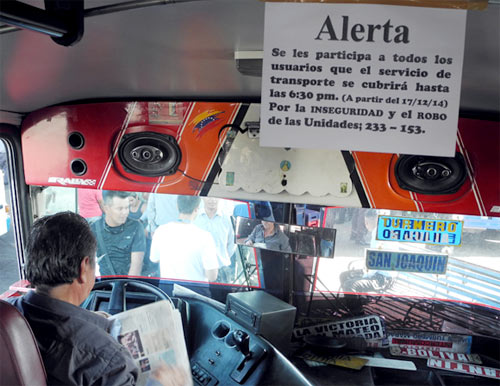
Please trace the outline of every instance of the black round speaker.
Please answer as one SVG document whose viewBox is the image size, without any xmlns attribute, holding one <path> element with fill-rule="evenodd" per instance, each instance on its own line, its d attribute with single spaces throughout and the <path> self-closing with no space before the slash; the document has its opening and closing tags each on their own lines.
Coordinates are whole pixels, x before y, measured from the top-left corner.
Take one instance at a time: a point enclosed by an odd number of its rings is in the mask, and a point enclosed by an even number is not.
<svg viewBox="0 0 500 386">
<path fill-rule="evenodd" d="M 83 135 L 79 132 L 71 132 L 68 136 L 68 142 L 71 147 L 76 150 L 79 150 L 83 148 L 85 144 L 85 139 Z"/>
<path fill-rule="evenodd" d="M 410 155 L 404 155 L 400 156 L 395 165 L 395 174 L 397 182 L 401 188 L 407 190 L 422 194 L 435 195 L 456 193 L 464 183 L 467 175 L 463 154 L 457 153 L 455 157 L 441 157 Z"/>
<path fill-rule="evenodd" d="M 118 157 L 124 168 L 127 172 L 144 176 L 153 177 L 170 175 L 176 172 L 182 158 L 182 154 L 175 138 L 169 135 L 152 132 L 143 132 L 125 135 L 120 143 L 118 151 Z"/>
<path fill-rule="evenodd" d="M 73 174 L 80 176 L 84 175 L 87 171 L 87 165 L 85 161 L 81 159 L 73 159 L 70 164 L 70 168 Z"/>
</svg>

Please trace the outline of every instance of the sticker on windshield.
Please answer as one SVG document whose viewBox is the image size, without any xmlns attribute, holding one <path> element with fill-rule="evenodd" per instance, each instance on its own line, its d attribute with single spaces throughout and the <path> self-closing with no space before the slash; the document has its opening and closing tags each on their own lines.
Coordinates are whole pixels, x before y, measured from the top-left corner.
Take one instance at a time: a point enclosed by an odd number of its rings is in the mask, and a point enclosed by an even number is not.
<svg viewBox="0 0 500 386">
<path fill-rule="evenodd" d="M 500 369 L 493 368 L 481 366 L 458 362 L 435 359 L 431 358 L 427 360 L 427 366 L 429 367 L 447 370 L 462 373 L 478 376 L 486 377 L 496 379 L 500 379 Z"/>
<path fill-rule="evenodd" d="M 430 349 L 436 351 L 440 351 L 464 353 L 471 354 L 472 337 L 466 335 L 435 333 L 431 332 L 401 331 L 392 331 L 388 333 L 389 345 L 392 346 L 403 348 Z"/>
<path fill-rule="evenodd" d="M 402 217 L 380 216 L 378 217 L 377 240 L 387 241 L 408 242 L 457 246 L 461 244 L 461 238 L 463 225 L 463 221 L 453 220 L 425 219 L 404 218 Z"/>
<path fill-rule="evenodd" d="M 378 270 L 397 271 L 422 273 L 441 274 L 446 273 L 448 257 L 447 255 L 439 254 L 426 254 L 377 250 L 365 249 L 366 261 L 366 268 L 373 270 Z"/>
<path fill-rule="evenodd" d="M 430 359 L 428 358 L 437 359 L 450 360 L 454 361 L 467 363 L 482 364 L 481 359 L 478 354 L 474 354 L 460 353 L 440 351 L 429 349 L 420 349 L 392 346 L 394 347 L 390 347 L 390 351 L 391 355 L 395 356 L 399 356 Z"/>
<path fill-rule="evenodd" d="M 299 357 L 305 360 L 310 367 L 318 367 L 317 364 L 332 365 L 353 369 L 360 370 L 368 361 L 367 359 L 361 358 L 355 356 L 343 355 L 334 356 L 328 355 L 321 355 L 321 356 L 309 351 L 307 351 L 300 354 Z"/>
<path fill-rule="evenodd" d="M 379 339 L 386 336 L 384 321 L 377 315 L 373 315 L 357 318 L 346 319 L 334 322 L 315 325 L 307 327 L 294 329 L 293 333 L 295 338 L 300 338 L 311 335 L 319 335 L 331 337 L 339 336 L 358 337 L 362 337 L 366 339 Z"/>
</svg>

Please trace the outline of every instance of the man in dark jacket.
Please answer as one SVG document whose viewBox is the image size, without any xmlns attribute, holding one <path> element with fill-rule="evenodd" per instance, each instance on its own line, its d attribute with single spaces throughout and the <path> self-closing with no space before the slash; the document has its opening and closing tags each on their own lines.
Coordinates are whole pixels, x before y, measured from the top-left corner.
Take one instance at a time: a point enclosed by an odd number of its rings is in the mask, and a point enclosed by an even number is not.
<svg viewBox="0 0 500 386">
<path fill-rule="evenodd" d="M 95 235 L 98 243 L 97 254 L 100 275 L 126 275 L 137 276 L 141 275 L 146 245 L 144 229 L 141 223 L 128 217 L 130 204 L 129 199 L 130 193 L 119 191 L 105 191 L 103 194 L 103 216 L 91 224 L 91 228 Z"/>
<path fill-rule="evenodd" d="M 129 352 L 108 334 L 111 322 L 102 316 L 78 307 L 88 296 L 95 282 L 95 262 L 96 241 L 86 220 L 79 215 L 69 212 L 64 212 L 42 218 L 35 222 L 27 246 L 27 278 L 36 289 L 22 297 L 9 299 L 24 315 L 32 329 L 39 346 L 48 377 L 48 384 L 73 385 L 96 385 L 135 384 L 138 374 L 138 370 Z"/>
</svg>

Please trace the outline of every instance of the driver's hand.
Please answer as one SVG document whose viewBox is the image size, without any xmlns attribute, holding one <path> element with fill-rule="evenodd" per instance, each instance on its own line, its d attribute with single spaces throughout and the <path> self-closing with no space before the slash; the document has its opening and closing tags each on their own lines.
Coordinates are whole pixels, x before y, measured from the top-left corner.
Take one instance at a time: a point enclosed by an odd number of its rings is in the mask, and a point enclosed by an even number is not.
<svg viewBox="0 0 500 386">
<path fill-rule="evenodd" d="M 253 242 L 251 240 L 247 240 L 245 243 L 245 245 L 252 246 L 253 244 Z"/>
<path fill-rule="evenodd" d="M 158 382 L 163 386 L 193 386 L 191 375 L 190 373 L 186 372 L 186 370 L 178 366 L 169 365 L 162 363 L 159 367 L 152 371 L 150 378 Z"/>
</svg>

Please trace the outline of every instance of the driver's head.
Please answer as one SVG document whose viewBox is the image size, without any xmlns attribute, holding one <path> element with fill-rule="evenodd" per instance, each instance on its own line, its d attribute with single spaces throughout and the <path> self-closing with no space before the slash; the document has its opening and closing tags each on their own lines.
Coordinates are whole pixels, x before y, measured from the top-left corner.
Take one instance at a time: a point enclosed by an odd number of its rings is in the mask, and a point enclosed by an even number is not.
<svg viewBox="0 0 500 386">
<path fill-rule="evenodd" d="M 75 279 L 86 281 L 85 287 L 92 287 L 95 279 L 95 257 L 97 245 L 96 240 L 86 220 L 79 215 L 71 212 L 62 212 L 38 219 L 34 224 L 30 233 L 26 250 L 27 257 L 26 274 L 28 281 L 38 289 L 46 292 L 51 288 L 63 284 L 71 284 Z M 82 272 L 87 276 L 81 279 Z"/>
</svg>

